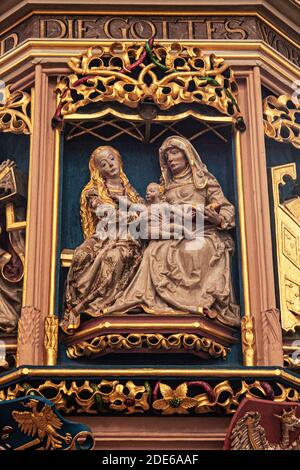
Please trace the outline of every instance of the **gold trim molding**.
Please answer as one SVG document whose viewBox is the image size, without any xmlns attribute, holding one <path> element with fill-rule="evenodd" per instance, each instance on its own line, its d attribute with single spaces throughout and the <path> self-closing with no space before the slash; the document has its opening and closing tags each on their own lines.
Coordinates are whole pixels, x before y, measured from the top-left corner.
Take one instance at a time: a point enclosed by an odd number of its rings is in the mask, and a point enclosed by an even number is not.
<svg viewBox="0 0 300 470">
<path fill-rule="evenodd" d="M 31 98 L 28 93 L 21 91 L 17 91 L 11 92 L 10 90 L 11 86 L 9 85 L 1 92 L 0 109 L 0 132 L 5 132 L 17 134 L 31 134 L 32 130 L 30 111 Z"/>
<path fill-rule="evenodd" d="M 299 68 L 295 65 L 289 62 L 272 48 L 261 41 L 222 41 L 218 40 L 210 41 L 200 41 L 189 41 L 189 45 L 194 44 L 201 48 L 201 50 L 206 51 L 214 50 L 217 57 L 221 57 L 226 60 L 230 60 L 237 64 L 246 64 L 257 64 L 257 61 L 261 61 L 262 67 L 270 74 L 270 69 L 279 76 L 284 77 L 289 83 L 297 80 L 300 76 Z M 88 40 L 73 40 L 69 39 L 57 40 L 52 39 L 44 40 L 29 40 L 3 56 L 0 60 L 1 77 L 5 77 L 8 74 L 15 73 L 16 69 L 26 65 L 29 70 L 36 59 L 48 60 L 49 64 L 54 62 L 56 65 L 58 56 L 62 60 L 63 66 L 63 72 L 59 73 L 66 73 L 65 69 L 67 60 L 80 52 L 83 48 L 94 47 L 101 42 L 97 39 L 92 41 Z M 184 45 L 188 41 L 182 41 Z M 53 68 L 51 74 L 53 75 Z"/>
<path fill-rule="evenodd" d="M 282 368 L 205 368 L 198 369 L 174 368 L 149 367 L 133 368 L 108 368 L 104 369 L 96 368 L 86 368 L 46 367 L 37 367 L 33 368 L 27 367 L 21 367 L 4 375 L 0 376 L 0 387 L 3 388 L 14 381 L 18 381 L 42 379 L 49 378 L 66 380 L 71 379 L 89 380 L 91 377 L 96 378 L 141 378 L 145 379 L 156 378 L 186 379 L 187 377 L 199 380 L 199 378 L 212 379 L 219 379 L 268 380 L 283 381 L 290 386 L 300 387 L 300 377 Z"/>
<path fill-rule="evenodd" d="M 295 147 L 300 149 L 300 104 L 296 104 L 292 97 L 287 95 L 282 95 L 277 98 L 274 96 L 269 96 L 263 101 L 264 124 L 265 134 L 270 138 L 282 143 L 290 143 Z"/>
</svg>

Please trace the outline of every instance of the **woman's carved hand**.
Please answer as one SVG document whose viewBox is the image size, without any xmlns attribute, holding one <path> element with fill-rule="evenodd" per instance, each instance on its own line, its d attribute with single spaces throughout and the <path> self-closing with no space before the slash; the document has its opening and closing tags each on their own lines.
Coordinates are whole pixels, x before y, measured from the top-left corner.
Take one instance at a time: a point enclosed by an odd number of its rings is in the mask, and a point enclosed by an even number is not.
<svg viewBox="0 0 300 470">
<path fill-rule="evenodd" d="M 221 226 L 222 222 L 222 218 L 218 212 L 214 209 L 210 207 L 208 207 L 204 209 L 204 220 L 209 222 L 217 226 Z"/>
</svg>

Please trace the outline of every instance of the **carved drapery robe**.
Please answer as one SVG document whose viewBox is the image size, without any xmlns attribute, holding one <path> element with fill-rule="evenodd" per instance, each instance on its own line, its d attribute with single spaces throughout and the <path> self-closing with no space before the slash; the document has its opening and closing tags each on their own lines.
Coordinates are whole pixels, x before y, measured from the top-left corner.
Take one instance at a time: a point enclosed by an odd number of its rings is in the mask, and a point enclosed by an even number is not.
<svg viewBox="0 0 300 470">
<path fill-rule="evenodd" d="M 19 318 L 21 313 L 25 252 L 25 230 L 18 229 L 7 232 L 6 227 L 6 204 L 13 204 L 13 211 L 16 222 L 24 221 L 26 217 L 26 211 L 27 177 L 17 169 L 16 165 L 13 161 L 7 160 L 0 165 L 0 217 L 2 222 L 0 225 L 0 331 L 8 334 L 16 332 Z"/>
<path fill-rule="evenodd" d="M 165 189 L 165 197 L 166 201 L 177 206 L 184 204 L 195 206 L 203 204 L 205 208 L 210 205 L 217 207 L 221 218 L 221 225 L 217 227 L 211 224 L 205 224 L 203 241 L 191 240 L 184 239 L 152 240 L 144 253 L 142 262 L 134 278 L 123 294 L 120 294 L 115 304 L 107 310 L 107 314 L 123 313 L 138 307 L 149 313 L 156 314 L 175 314 L 200 313 L 203 308 L 213 309 L 217 314 L 217 319 L 226 325 L 237 326 L 240 322 L 240 310 L 235 301 L 231 278 L 231 256 L 234 249 L 234 242 L 228 230 L 234 227 L 234 206 L 226 199 L 218 182 L 214 176 L 210 174 L 193 147 L 185 139 L 177 138 L 168 138 L 168 145 L 173 144 L 184 150 L 192 170 L 192 177 L 189 182 L 182 184 L 176 184 L 169 173 L 161 153 L 161 164 L 163 176 L 166 184 Z"/>
<path fill-rule="evenodd" d="M 127 197 L 129 204 L 143 202 L 129 182 L 123 171 L 121 157 L 118 151 L 112 147 L 103 146 L 95 149 L 90 160 L 90 168 L 91 180 L 84 189 L 81 196 L 81 216 L 85 242 L 75 250 L 71 267 L 68 274 L 65 293 L 65 311 L 61 326 L 65 333 L 72 334 L 80 325 L 82 317 L 95 317 L 100 316 L 105 308 L 113 303 L 118 293 L 123 292 L 132 279 L 142 259 L 142 242 L 124 234 L 116 230 L 114 237 L 103 234 L 99 228 L 99 224 L 106 225 L 109 219 L 107 211 L 113 211 L 115 220 L 118 220 L 120 202 L 122 198 Z M 101 174 L 100 167 L 101 158 L 105 158 L 108 154 L 117 159 L 120 167 L 119 181 L 120 189 L 110 189 Z"/>
</svg>

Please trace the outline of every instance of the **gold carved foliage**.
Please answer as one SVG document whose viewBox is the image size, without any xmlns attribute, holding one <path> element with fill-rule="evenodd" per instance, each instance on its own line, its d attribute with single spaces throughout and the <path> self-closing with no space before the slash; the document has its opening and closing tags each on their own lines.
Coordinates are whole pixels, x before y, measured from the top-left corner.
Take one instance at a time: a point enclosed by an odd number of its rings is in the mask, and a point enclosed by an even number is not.
<svg viewBox="0 0 300 470">
<path fill-rule="evenodd" d="M 28 93 L 21 91 L 10 92 L 10 86 L 7 86 L 4 90 L 0 91 L 0 132 L 8 132 L 16 134 L 31 134 L 32 128 L 30 114 L 30 108 L 31 98 Z"/>
<path fill-rule="evenodd" d="M 174 386 L 165 382 L 150 383 L 146 382 L 138 384 L 131 380 L 125 381 L 113 380 L 89 381 L 54 381 L 48 380 L 36 386 L 24 383 L 11 386 L 5 390 L 0 391 L 0 400 L 11 400 L 29 395 L 41 396 L 50 399 L 58 411 L 68 414 L 87 414 L 91 415 L 113 413 L 131 415 L 131 414 L 158 413 L 164 415 L 178 415 L 216 413 L 226 415 L 233 415 L 244 398 L 261 398 L 277 402 L 299 402 L 300 394 L 296 389 L 285 386 L 279 383 L 272 384 L 262 381 L 256 381 L 249 383 L 243 380 L 233 384 L 227 380 L 220 382 L 213 386 L 207 382 L 199 381 L 193 381 L 180 383 Z"/>
<path fill-rule="evenodd" d="M 77 113 L 81 109 L 90 104 L 96 104 L 102 102 L 118 102 L 136 110 L 141 102 L 150 100 L 162 111 L 169 110 L 172 106 L 184 103 L 200 103 L 213 107 L 223 114 L 230 116 L 235 120 L 242 119 L 237 102 L 237 94 L 238 90 L 232 69 L 221 59 L 212 54 L 203 54 L 199 47 L 191 44 L 167 43 L 151 45 L 138 42 L 124 43 L 103 44 L 96 48 L 91 48 L 82 56 L 72 58 L 68 64 L 73 73 L 61 80 L 57 87 L 57 92 L 60 97 L 60 105 L 56 115 L 57 119 Z"/>
<path fill-rule="evenodd" d="M 270 138 L 283 143 L 290 143 L 297 148 L 300 148 L 300 103 L 297 104 L 293 101 L 291 96 L 283 95 L 277 98 L 274 96 L 270 96 L 265 99 L 263 104 L 264 124 L 265 134 Z"/>
</svg>

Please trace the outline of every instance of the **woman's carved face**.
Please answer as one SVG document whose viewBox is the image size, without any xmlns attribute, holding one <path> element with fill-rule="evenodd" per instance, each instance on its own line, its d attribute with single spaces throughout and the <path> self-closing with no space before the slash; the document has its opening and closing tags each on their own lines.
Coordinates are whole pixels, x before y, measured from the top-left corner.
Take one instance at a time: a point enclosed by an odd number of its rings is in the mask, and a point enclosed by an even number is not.
<svg viewBox="0 0 300 470">
<path fill-rule="evenodd" d="M 166 154 L 166 159 L 168 166 L 174 176 L 180 173 L 187 167 L 188 163 L 188 161 L 184 152 L 183 151 L 176 147 L 172 147 L 169 149 L 167 149 Z"/>
<path fill-rule="evenodd" d="M 104 179 L 107 179 L 121 175 L 120 174 L 120 162 L 118 158 L 112 151 L 108 150 L 104 151 L 100 155 L 96 157 L 96 165 Z"/>
</svg>

